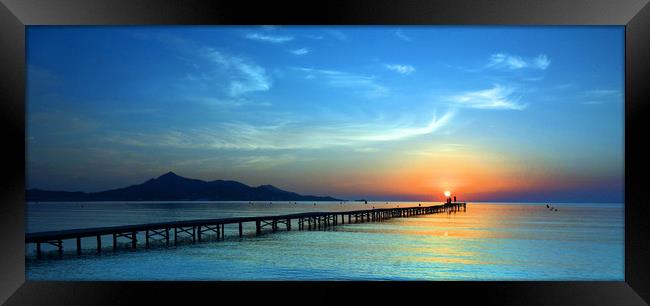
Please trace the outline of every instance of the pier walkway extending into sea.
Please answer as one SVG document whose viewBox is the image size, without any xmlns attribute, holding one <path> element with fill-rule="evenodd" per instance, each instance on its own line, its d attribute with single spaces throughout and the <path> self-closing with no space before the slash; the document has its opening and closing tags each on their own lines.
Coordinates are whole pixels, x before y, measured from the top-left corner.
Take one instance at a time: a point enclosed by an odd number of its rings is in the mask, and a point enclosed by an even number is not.
<svg viewBox="0 0 650 306">
<path fill-rule="evenodd" d="M 36 258 L 42 258 L 41 244 L 49 244 L 56 247 L 60 256 L 63 255 L 63 240 L 75 239 L 77 255 L 82 255 L 81 239 L 91 237 L 96 239 L 96 253 L 102 253 L 102 236 L 113 235 L 113 249 L 118 250 L 118 238 L 122 237 L 128 239 L 132 249 L 136 249 L 138 245 L 137 233 L 144 233 L 145 241 L 145 248 L 150 248 L 150 240 L 163 240 L 166 246 L 170 246 L 172 238 L 174 245 L 178 244 L 179 238 L 191 238 L 192 243 L 201 242 L 204 235 L 210 232 L 216 234 L 217 240 L 223 240 L 225 236 L 225 224 L 239 224 L 239 237 L 243 237 L 243 223 L 255 222 L 256 235 L 261 235 L 264 228 L 270 228 L 271 232 L 277 232 L 281 224 L 287 231 L 291 230 L 292 220 L 297 220 L 298 230 L 317 230 L 346 223 L 346 215 L 348 223 L 371 222 L 377 222 L 393 218 L 414 216 L 447 212 L 466 211 L 466 202 L 453 202 L 440 205 L 422 207 L 386 208 L 336 212 L 310 212 L 271 216 L 243 217 L 178 221 L 119 226 L 77 229 L 29 233 L 25 234 L 25 244 L 36 244 Z"/>
</svg>

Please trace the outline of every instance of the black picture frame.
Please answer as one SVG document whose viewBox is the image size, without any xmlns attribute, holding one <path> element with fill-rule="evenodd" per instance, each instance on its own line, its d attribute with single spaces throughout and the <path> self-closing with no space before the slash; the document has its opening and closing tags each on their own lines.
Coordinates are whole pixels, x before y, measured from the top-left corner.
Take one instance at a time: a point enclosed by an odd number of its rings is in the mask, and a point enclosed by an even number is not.
<svg viewBox="0 0 650 306">
<path fill-rule="evenodd" d="M 0 118 L 3 146 L 0 198 L 0 301 L 8 305 L 75 304 L 93 305 L 129 303 L 142 299 L 149 304 L 158 302 L 188 304 L 188 299 L 206 298 L 217 303 L 228 298 L 241 298 L 248 302 L 325 302 L 381 300 L 388 296 L 410 299 L 445 297 L 456 303 L 473 299 L 485 304 L 518 305 L 646 305 L 650 298 L 650 268 L 649 205 L 644 201 L 650 181 L 650 150 L 644 144 L 647 138 L 644 134 L 649 125 L 648 90 L 650 67 L 650 7 L 647 0 L 559 0 L 437 1 L 415 0 L 401 2 L 381 0 L 283 2 L 279 1 L 240 1 L 106 0 L 0 0 L 0 69 L 2 77 L 0 84 Z M 25 282 L 24 226 L 25 170 L 25 25 L 147 25 L 183 24 L 353 24 L 379 25 L 386 24 L 477 25 L 625 25 L 625 77 L 625 281 L 617 282 L 290 282 Z M 297 298 L 297 292 L 308 298 Z"/>
</svg>

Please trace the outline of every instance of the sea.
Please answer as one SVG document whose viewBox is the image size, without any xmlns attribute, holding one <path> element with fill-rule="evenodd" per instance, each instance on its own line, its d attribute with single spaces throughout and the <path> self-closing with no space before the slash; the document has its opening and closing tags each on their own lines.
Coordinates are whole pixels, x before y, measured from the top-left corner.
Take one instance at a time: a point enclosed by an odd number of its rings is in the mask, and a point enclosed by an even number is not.
<svg viewBox="0 0 650 306">
<path fill-rule="evenodd" d="M 129 239 L 119 237 L 117 251 L 113 251 L 112 236 L 102 236 L 102 253 L 96 254 L 96 237 L 82 238 L 82 255 L 76 255 L 76 240 L 64 240 L 64 254 L 60 257 L 53 246 L 43 245 L 43 259 L 35 259 L 35 244 L 25 244 L 26 278 L 31 281 L 182 281 L 187 280 L 228 281 L 415 280 L 448 281 L 624 281 L 624 204 L 553 203 L 554 210 L 548 209 L 545 203 L 468 203 L 465 211 L 389 219 L 381 222 L 359 223 L 345 224 L 318 230 L 298 231 L 297 221 L 289 232 L 282 226 L 274 234 L 268 230 L 256 237 L 254 224 L 244 224 L 244 237 L 239 237 L 237 224 L 225 225 L 225 240 L 217 241 L 212 237 L 205 237 L 203 242 L 194 244 L 182 238 L 177 246 L 165 247 L 163 241 L 151 242 L 150 249 L 144 249 L 144 235 L 139 233 L 137 250 L 131 250 Z M 332 211 L 350 211 L 363 209 L 436 205 L 440 203 L 415 202 L 224 202 L 27 202 L 26 207 L 26 232 L 34 232 L 183 220 L 273 215 L 303 212 Z"/>
</svg>

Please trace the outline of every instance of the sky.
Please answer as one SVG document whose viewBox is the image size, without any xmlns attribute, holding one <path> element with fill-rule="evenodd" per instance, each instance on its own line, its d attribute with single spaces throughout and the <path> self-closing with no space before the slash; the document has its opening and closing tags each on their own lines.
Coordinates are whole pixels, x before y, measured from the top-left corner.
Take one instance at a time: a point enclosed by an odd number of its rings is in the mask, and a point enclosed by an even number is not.
<svg viewBox="0 0 650 306">
<path fill-rule="evenodd" d="M 516 201 L 623 202 L 624 174 L 624 26 L 540 26 L 536 27 L 438 26 L 233 26 L 89 27 L 27 26 L 27 82 L 26 168 L 28 188 L 90 192 L 130 186 L 172 171 L 182 176 L 206 180 L 236 180 L 252 186 L 267 184 L 303 194 L 324 195 L 348 199 L 435 201 L 443 199 L 443 191 L 449 190 L 460 199 L 475 201 Z"/>
</svg>

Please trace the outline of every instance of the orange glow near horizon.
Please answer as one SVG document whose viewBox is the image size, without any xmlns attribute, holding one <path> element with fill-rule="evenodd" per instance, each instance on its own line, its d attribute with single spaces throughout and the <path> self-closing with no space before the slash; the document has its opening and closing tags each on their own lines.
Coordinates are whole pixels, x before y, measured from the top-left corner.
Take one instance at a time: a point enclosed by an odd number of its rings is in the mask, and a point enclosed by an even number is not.
<svg viewBox="0 0 650 306">
<path fill-rule="evenodd" d="M 513 155 L 507 155 L 500 152 L 484 150 L 476 151 L 472 150 L 464 151 L 459 149 L 453 152 L 437 152 L 432 148 L 428 150 L 411 150 L 389 155 L 378 155 L 358 161 L 359 168 L 349 167 L 337 167 L 332 176 L 321 176 L 319 180 L 311 180 L 315 185 L 313 190 L 320 193 L 363 194 L 378 196 L 400 196 L 435 201 L 445 201 L 447 196 L 444 191 L 453 190 L 453 194 L 464 200 L 479 200 L 486 195 L 502 194 L 566 188 L 579 183 L 549 167 L 536 166 L 535 160 L 529 160 Z M 317 190 L 323 186 L 329 186 L 333 190 Z"/>
<path fill-rule="evenodd" d="M 369 194 L 374 194 L 420 196 L 434 200 L 444 200 L 443 196 L 449 197 L 454 189 L 454 194 L 461 195 L 468 193 L 481 193 L 520 189 L 524 184 L 517 173 L 521 170 L 517 164 L 512 159 L 502 155 L 485 151 L 476 153 L 455 151 L 451 152 L 414 154 L 410 152 L 391 156 L 386 156 L 379 161 L 380 167 L 373 163 L 372 168 L 362 172 L 348 173 L 346 181 L 338 181 L 337 187 L 353 192 L 361 190 Z M 448 195 L 440 190 L 451 192 Z"/>
<path fill-rule="evenodd" d="M 447 198 L 443 191 L 451 191 L 458 201 L 489 201 L 494 198 L 523 195 L 527 193 L 552 192 L 601 183 L 593 181 L 594 172 L 567 173 L 563 168 L 555 166 L 543 156 L 507 153 L 501 150 L 487 147 L 470 146 L 458 147 L 451 151 L 444 150 L 433 144 L 421 144 L 412 146 L 387 147 L 382 150 L 353 154 L 344 154 L 325 156 L 317 162 L 311 161 L 296 163 L 295 169 L 278 173 L 274 168 L 259 169 L 253 178 L 247 177 L 233 177 L 253 185 L 274 181 L 280 189 L 299 191 L 304 194 L 331 195 L 344 199 L 371 198 L 376 199 L 444 202 Z"/>
</svg>

